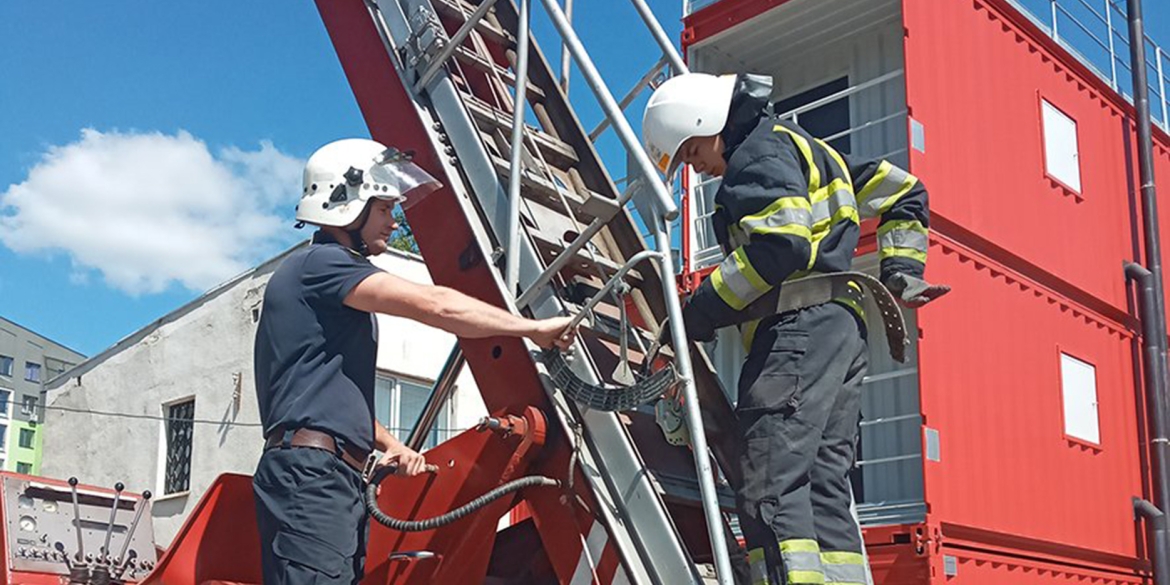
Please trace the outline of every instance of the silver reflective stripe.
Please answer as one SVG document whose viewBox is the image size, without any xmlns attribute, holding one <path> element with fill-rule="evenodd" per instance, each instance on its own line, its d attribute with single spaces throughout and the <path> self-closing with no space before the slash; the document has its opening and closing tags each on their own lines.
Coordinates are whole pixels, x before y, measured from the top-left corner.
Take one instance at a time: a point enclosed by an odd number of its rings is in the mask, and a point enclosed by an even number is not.
<svg viewBox="0 0 1170 585">
<path fill-rule="evenodd" d="M 737 225 L 730 225 L 728 228 L 729 245 L 732 250 L 745 246 L 750 242 L 748 235 Z"/>
<path fill-rule="evenodd" d="M 756 288 L 745 274 L 739 269 L 738 258 L 739 251 L 727 256 L 720 265 L 719 269 L 722 279 L 722 283 L 736 299 L 739 304 L 738 308 L 734 303 L 728 302 L 737 310 L 741 309 L 767 292 L 767 288 L 760 290 Z M 718 281 L 712 283 L 718 286 Z"/>
<path fill-rule="evenodd" d="M 928 242 L 928 236 L 920 231 L 907 229 L 894 229 L 879 235 L 879 248 L 899 248 L 914 249 L 923 252 L 927 252 Z"/>
<path fill-rule="evenodd" d="M 795 225 L 811 229 L 812 221 L 812 215 L 809 210 L 797 208 L 782 208 L 761 219 L 745 218 L 739 223 L 751 233 L 770 233 L 781 227 Z"/>
<path fill-rule="evenodd" d="M 835 564 L 825 563 L 824 567 L 825 581 L 826 585 L 866 585 L 866 573 L 864 565 L 852 564 Z"/>
<path fill-rule="evenodd" d="M 757 548 L 749 551 L 748 557 L 750 573 L 751 585 L 770 585 L 764 548 Z"/>
<path fill-rule="evenodd" d="M 860 191 L 861 216 L 867 218 L 877 217 L 884 209 L 888 209 L 896 199 L 907 192 L 917 183 L 917 179 L 905 171 L 884 161 L 879 167 L 879 171 L 871 181 Z M 879 181 L 876 185 L 873 181 Z"/>
<path fill-rule="evenodd" d="M 828 196 L 825 200 L 816 202 L 812 206 L 813 225 L 817 225 L 828 220 L 839 210 L 846 207 L 857 209 L 857 203 L 853 193 L 850 189 L 844 187 L 836 190 Z"/>
<path fill-rule="evenodd" d="M 784 551 L 782 555 L 785 566 L 785 571 L 789 572 L 796 571 L 809 571 L 822 572 L 822 566 L 819 552 L 789 551 Z"/>
</svg>

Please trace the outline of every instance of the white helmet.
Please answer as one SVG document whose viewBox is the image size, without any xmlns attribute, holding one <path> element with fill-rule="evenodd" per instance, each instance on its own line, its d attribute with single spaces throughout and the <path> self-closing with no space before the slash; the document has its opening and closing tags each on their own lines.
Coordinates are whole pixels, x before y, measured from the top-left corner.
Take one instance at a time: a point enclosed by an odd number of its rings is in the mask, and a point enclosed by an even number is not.
<svg viewBox="0 0 1170 585">
<path fill-rule="evenodd" d="M 681 146 L 687 139 L 697 136 L 714 136 L 722 131 L 728 119 L 731 102 L 735 90 L 737 76 L 733 74 L 718 76 L 701 73 L 689 73 L 667 79 L 651 96 L 645 110 L 642 125 L 644 145 L 652 161 L 669 179 L 678 165 L 676 157 Z"/>
<path fill-rule="evenodd" d="M 344 139 L 329 143 L 315 151 L 304 168 L 302 196 L 296 210 L 296 219 L 300 222 L 322 226 L 346 227 L 359 218 L 370 200 L 375 198 L 391 200 L 401 203 L 404 208 L 413 205 L 442 184 L 412 162 L 409 156 L 375 141 L 366 139 Z"/>
</svg>

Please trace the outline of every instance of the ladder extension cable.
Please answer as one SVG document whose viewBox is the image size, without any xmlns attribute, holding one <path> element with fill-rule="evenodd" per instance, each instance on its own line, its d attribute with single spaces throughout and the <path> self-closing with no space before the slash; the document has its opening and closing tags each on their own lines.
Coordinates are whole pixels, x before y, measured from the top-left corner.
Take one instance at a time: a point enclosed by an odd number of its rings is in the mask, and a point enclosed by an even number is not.
<svg viewBox="0 0 1170 585">
<path fill-rule="evenodd" d="M 529 487 L 560 487 L 561 481 L 543 476 L 530 476 L 522 477 L 499 486 L 462 506 L 439 516 L 420 520 L 403 520 L 386 515 L 377 505 L 377 490 L 382 480 L 395 472 L 397 468 L 386 466 L 376 471 L 367 485 L 365 495 L 365 503 L 368 513 L 379 523 L 394 530 L 405 532 L 414 532 L 430 530 L 455 522 L 477 511 L 493 501 L 513 492 Z"/>
</svg>

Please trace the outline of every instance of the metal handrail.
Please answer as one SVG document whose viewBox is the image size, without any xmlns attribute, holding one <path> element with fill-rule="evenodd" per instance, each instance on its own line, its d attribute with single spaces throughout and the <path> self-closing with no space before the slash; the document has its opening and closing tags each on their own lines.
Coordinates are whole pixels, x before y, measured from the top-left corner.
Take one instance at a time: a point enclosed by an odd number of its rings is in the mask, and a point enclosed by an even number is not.
<svg viewBox="0 0 1170 585">
<path fill-rule="evenodd" d="M 677 285 L 673 275 L 671 242 L 668 234 L 669 222 L 679 216 L 679 208 L 627 121 L 622 107 L 617 103 L 595 66 L 557 0 L 542 0 L 545 9 L 561 39 L 564 47 L 573 59 L 633 162 L 641 183 L 651 197 L 652 217 L 643 217 L 644 222 L 654 229 L 657 252 L 643 251 L 631 258 L 625 270 L 637 260 L 653 257 L 659 264 L 671 334 L 675 347 L 684 347 L 687 341 L 682 322 Z M 691 431 L 695 465 L 706 522 L 716 567 L 716 576 L 721 585 L 732 584 L 731 568 L 705 435 L 701 418 L 689 352 L 681 351 L 674 356 L 675 365 L 686 400 L 686 418 Z M 686 72 L 686 66 L 643 0 L 631 0 L 675 71 Z M 518 34 L 525 37 L 529 34 L 527 17 L 524 13 Z M 537 282 L 516 301 L 522 307 L 524 298 L 543 285 Z M 570 246 L 588 241 L 588 227 Z M 639 188 L 638 181 L 632 181 L 625 192 L 632 194 Z M 566 250 L 553 263 L 570 255 Z M 508 236 L 516 240 L 520 229 Z M 584 309 L 576 319 L 580 319 L 589 311 Z M 599 219 L 589 226 L 599 228 Z M 618 202 L 623 208 L 628 200 Z M 615 277 L 608 286 L 620 279 Z M 514 150 L 512 154 L 514 158 L 519 154 Z"/>
<path fill-rule="evenodd" d="M 1047 15 L 1030 9 L 1019 0 L 1008 0 L 1016 10 L 1032 19 L 1040 28 L 1096 73 L 1124 98 L 1129 99 L 1118 78 L 1122 70 L 1128 71 L 1128 32 L 1114 28 L 1115 15 L 1126 19 L 1125 11 L 1112 0 L 1102 0 L 1105 6 L 1098 8 L 1091 4 L 1089 0 L 1076 0 L 1091 18 L 1089 22 L 1075 14 L 1069 7 L 1074 5 L 1072 0 L 1048 0 Z M 1148 34 L 1144 34 L 1144 40 L 1153 51 L 1155 57 L 1149 66 L 1157 78 L 1157 83 L 1148 83 L 1148 89 L 1160 105 L 1161 120 L 1154 122 L 1165 130 L 1170 132 L 1170 97 L 1166 93 L 1167 78 L 1166 68 L 1163 63 L 1170 54 Z M 1102 70 L 1099 63 L 1079 51 L 1077 35 L 1061 35 L 1062 25 L 1067 20 L 1087 36 L 1095 45 L 1108 54 L 1109 62 L 1107 69 Z M 715 4 L 720 0 L 683 0 L 683 17 L 687 16 L 702 8 Z M 1100 27 L 1106 28 L 1106 34 L 1101 34 Z"/>
<path fill-rule="evenodd" d="M 883 84 L 904 74 L 904 69 L 898 69 L 867 81 L 863 82 L 822 98 L 813 101 L 788 111 L 779 114 L 778 117 L 783 119 L 792 116 L 797 116 L 802 113 L 810 111 L 843 98 L 856 94 L 875 86 Z"/>
</svg>

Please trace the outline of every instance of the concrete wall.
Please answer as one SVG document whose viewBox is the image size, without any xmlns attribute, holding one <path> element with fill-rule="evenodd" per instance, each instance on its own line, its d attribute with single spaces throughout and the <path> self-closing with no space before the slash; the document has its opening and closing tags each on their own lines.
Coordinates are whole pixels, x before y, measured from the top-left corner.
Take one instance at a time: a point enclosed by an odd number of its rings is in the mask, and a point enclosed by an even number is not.
<svg viewBox="0 0 1170 585">
<path fill-rule="evenodd" d="M 87 483 L 111 486 L 120 480 L 132 491 L 150 490 L 156 494 L 153 510 L 155 539 L 163 547 L 169 543 L 209 485 L 223 472 L 251 474 L 261 453 L 262 440 L 253 377 L 252 356 L 256 322 L 266 284 L 283 255 L 209 293 L 125 339 L 52 384 L 45 423 L 43 476 L 62 478 L 75 476 Z M 435 378 L 455 338 L 413 322 L 379 316 L 380 339 L 379 369 L 388 374 L 426 380 Z M 163 495 L 166 449 L 163 417 L 168 404 L 195 397 L 195 419 L 189 492 Z M 484 413 L 474 381 L 466 372 L 460 380 L 453 422 L 466 427 Z M 417 257 L 390 253 L 375 260 L 380 267 L 411 280 L 429 282 L 425 267 Z M 75 410 L 119 413 L 123 416 L 82 412 Z"/>
</svg>

